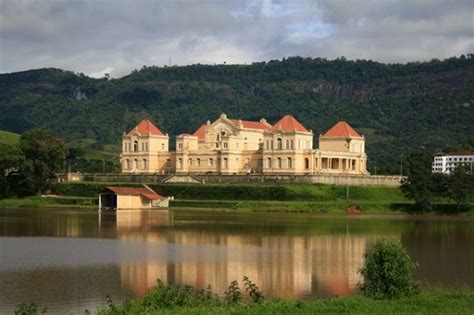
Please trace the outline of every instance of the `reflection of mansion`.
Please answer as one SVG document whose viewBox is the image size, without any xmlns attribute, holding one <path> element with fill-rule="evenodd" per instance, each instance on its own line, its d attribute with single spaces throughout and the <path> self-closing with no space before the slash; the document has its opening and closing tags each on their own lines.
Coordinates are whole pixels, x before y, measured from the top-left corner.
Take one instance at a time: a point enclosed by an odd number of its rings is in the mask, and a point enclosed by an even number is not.
<svg viewBox="0 0 474 315">
<path fill-rule="evenodd" d="M 364 175 L 368 174 L 366 169 L 365 138 L 344 121 L 338 122 L 323 135 L 319 135 L 319 149 L 313 149 L 313 132 L 308 130 L 291 115 L 286 115 L 273 125 L 269 124 L 264 118 L 259 121 L 249 121 L 230 119 L 222 113 L 219 118 L 213 122 L 208 121 L 197 129 L 193 134 L 181 134 L 176 137 L 176 151 L 169 151 L 169 137 L 148 120 L 144 120 L 122 137 L 121 168 L 124 173 L 226 174 L 317 174 L 322 173 Z"/>
</svg>

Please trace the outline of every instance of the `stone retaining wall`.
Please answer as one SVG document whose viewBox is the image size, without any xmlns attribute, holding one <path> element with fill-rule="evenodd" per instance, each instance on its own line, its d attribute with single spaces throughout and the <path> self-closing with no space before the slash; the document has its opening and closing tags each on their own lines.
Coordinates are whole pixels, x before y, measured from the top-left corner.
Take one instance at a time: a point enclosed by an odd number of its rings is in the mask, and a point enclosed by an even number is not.
<svg viewBox="0 0 474 315">
<path fill-rule="evenodd" d="M 399 176 L 367 175 L 368 176 L 323 174 L 313 175 L 263 175 L 259 174 L 245 175 L 194 175 L 192 176 L 184 175 L 146 174 L 82 174 L 83 180 L 87 181 L 108 182 L 145 182 L 149 183 L 166 181 L 169 182 L 192 182 L 196 183 L 196 180 L 206 183 L 249 184 L 309 184 L 316 183 L 342 185 L 371 185 L 394 186 L 399 186 L 400 182 L 403 177 Z"/>
</svg>

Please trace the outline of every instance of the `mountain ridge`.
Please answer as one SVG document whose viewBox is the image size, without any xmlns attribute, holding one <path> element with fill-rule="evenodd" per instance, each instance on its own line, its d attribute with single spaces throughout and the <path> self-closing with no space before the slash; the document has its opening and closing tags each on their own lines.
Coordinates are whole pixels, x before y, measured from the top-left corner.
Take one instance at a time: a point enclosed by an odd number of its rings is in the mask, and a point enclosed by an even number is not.
<svg viewBox="0 0 474 315">
<path fill-rule="evenodd" d="M 93 139 L 103 143 L 120 143 L 121 134 L 131 128 L 143 118 L 149 119 L 171 136 L 186 132 L 192 132 L 208 119 L 213 120 L 223 111 L 231 118 L 257 120 L 263 117 L 273 123 L 286 114 L 293 114 L 306 128 L 314 131 L 316 144 L 318 136 L 339 120 L 345 120 L 366 136 L 369 159 L 380 164 L 386 163 L 403 153 L 418 150 L 434 151 L 473 142 L 474 130 L 474 57 L 470 55 L 420 63 L 386 64 L 365 60 L 352 61 L 341 58 L 335 60 L 296 57 L 244 65 L 199 65 L 164 67 L 144 67 L 120 78 L 112 79 L 95 79 L 69 71 L 51 68 L 32 70 L 0 75 L 0 129 L 21 133 L 32 128 L 47 129 L 69 141 L 81 139 Z"/>
</svg>

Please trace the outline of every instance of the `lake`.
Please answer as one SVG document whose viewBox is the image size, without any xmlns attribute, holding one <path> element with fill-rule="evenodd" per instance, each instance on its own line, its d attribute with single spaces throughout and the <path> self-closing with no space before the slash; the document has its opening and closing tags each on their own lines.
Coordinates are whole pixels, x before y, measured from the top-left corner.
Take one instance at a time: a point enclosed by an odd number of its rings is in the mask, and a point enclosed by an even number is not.
<svg viewBox="0 0 474 315">
<path fill-rule="evenodd" d="M 474 287 L 474 218 L 438 216 L 327 216 L 302 214 L 250 213 L 175 210 L 141 211 L 124 211 L 117 214 L 99 214 L 96 210 L 56 209 L 0 209 L 0 313 L 12 313 L 17 304 L 33 301 L 53 314 L 82 313 L 87 309 L 93 312 L 105 305 L 107 294 L 117 303 L 128 297 L 142 296 L 158 279 L 203 288 L 210 284 L 217 293 L 223 293 L 231 281 L 247 276 L 268 296 L 291 298 L 313 298 L 356 294 L 365 250 L 380 238 L 399 240 L 420 266 L 417 276 L 425 286 L 441 285 L 449 287 Z"/>
</svg>

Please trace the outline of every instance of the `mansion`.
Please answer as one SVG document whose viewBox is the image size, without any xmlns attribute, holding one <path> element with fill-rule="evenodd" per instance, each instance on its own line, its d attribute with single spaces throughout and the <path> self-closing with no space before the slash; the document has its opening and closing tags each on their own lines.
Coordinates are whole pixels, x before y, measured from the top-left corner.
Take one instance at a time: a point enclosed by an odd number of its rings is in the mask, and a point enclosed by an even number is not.
<svg viewBox="0 0 474 315">
<path fill-rule="evenodd" d="M 259 122 L 228 118 L 224 113 L 214 121 L 208 121 L 202 125 L 192 134 L 183 133 L 176 137 L 176 151 L 169 151 L 169 136 L 148 120 L 144 120 L 122 137 L 122 152 L 120 156 L 121 167 L 123 173 L 151 174 L 149 173 L 168 174 L 242 174 L 301 175 L 326 173 L 335 174 L 367 175 L 365 147 L 365 138 L 344 121 L 338 122 L 324 134 L 319 136 L 319 149 L 313 149 L 313 132 L 308 130 L 291 115 L 286 115 L 273 125 L 262 118 Z"/>
</svg>

